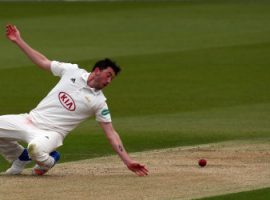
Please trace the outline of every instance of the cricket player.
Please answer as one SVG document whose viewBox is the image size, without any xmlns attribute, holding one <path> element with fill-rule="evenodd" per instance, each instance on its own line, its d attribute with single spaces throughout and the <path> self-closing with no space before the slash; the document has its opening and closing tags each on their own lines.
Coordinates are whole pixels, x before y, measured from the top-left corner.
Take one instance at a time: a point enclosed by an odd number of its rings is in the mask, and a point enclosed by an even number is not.
<svg viewBox="0 0 270 200">
<path fill-rule="evenodd" d="M 113 126 L 109 110 L 102 89 L 110 84 L 120 71 L 120 67 L 115 63 L 109 59 L 100 60 L 94 66 L 90 73 L 74 64 L 52 61 L 28 45 L 22 38 L 18 29 L 13 25 L 6 25 L 6 35 L 8 39 L 16 44 L 28 57 L 32 62 L 42 69 L 49 71 L 54 75 L 60 77 L 60 81 L 36 107 L 28 113 L 16 115 L 8 115 L 0 116 L 0 152 L 8 161 L 13 162 L 11 166 L 5 173 L 11 175 L 20 174 L 28 163 L 32 161 L 36 163 L 32 171 L 34 175 L 42 175 L 49 171 L 59 159 L 61 155 L 55 150 L 63 144 L 64 139 L 70 131 L 74 129 L 78 124 L 90 117 L 94 116 L 100 125 L 113 148 L 117 153 L 128 168 L 139 176 L 144 176 L 148 174 L 147 168 L 143 165 L 131 159 L 125 150 L 120 138 Z M 22 141 L 27 143 L 27 148 L 25 148 L 17 142 Z"/>
</svg>

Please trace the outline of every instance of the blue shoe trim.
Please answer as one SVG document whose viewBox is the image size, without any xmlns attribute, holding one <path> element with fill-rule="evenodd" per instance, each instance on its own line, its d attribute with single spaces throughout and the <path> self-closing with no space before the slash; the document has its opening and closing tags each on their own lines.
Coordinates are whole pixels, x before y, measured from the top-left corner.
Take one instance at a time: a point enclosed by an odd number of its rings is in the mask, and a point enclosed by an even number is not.
<svg viewBox="0 0 270 200">
<path fill-rule="evenodd" d="M 19 160 L 24 161 L 30 161 L 31 159 L 28 154 L 28 150 L 25 148 L 21 155 L 19 156 Z"/>
<path fill-rule="evenodd" d="M 54 159 L 56 163 L 58 161 L 60 160 L 60 153 L 56 151 L 54 151 L 50 153 L 50 157 L 51 155 Z"/>
</svg>

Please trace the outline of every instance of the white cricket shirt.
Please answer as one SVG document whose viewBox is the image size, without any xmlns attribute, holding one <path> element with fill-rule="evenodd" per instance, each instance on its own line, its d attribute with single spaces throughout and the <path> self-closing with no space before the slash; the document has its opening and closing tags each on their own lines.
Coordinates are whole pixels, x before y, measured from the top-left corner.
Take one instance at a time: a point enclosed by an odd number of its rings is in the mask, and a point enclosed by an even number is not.
<svg viewBox="0 0 270 200">
<path fill-rule="evenodd" d="M 83 69 L 80 69 L 77 64 L 64 63 L 56 61 L 52 61 L 51 66 L 51 70 L 54 75 L 61 77 L 60 81 L 57 84 L 49 93 L 38 105 L 38 106 L 29 113 L 32 120 L 35 125 L 42 129 L 56 131 L 65 136 L 80 123 L 89 117 L 95 116 L 97 121 L 102 122 L 111 122 L 111 118 L 106 101 L 106 99 L 102 91 L 91 88 L 87 85 L 87 80 L 90 73 Z"/>
</svg>

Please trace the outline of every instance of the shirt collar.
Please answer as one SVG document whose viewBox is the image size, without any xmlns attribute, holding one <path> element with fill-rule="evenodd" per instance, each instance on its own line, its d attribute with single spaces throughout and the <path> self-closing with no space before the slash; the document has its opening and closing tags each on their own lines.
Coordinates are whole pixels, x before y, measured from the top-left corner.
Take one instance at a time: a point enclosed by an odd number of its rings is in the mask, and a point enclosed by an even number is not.
<svg viewBox="0 0 270 200">
<path fill-rule="evenodd" d="M 93 93 L 97 95 L 100 94 L 101 91 L 99 90 L 94 89 L 96 88 L 90 88 L 92 87 L 88 86 L 87 82 L 88 78 L 91 73 L 86 72 L 82 74 L 82 78 L 85 83 L 85 86 L 84 87 L 88 89 Z"/>
</svg>

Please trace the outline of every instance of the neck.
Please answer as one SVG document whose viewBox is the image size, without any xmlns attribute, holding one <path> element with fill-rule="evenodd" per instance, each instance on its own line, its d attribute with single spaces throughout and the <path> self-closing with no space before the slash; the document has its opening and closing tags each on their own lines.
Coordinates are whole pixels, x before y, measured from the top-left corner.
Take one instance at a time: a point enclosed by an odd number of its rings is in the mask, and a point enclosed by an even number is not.
<svg viewBox="0 0 270 200">
<path fill-rule="evenodd" d="M 94 88 L 94 73 L 92 72 L 88 77 L 87 81 L 87 85 L 92 88 Z"/>
<path fill-rule="evenodd" d="M 87 85 L 91 88 L 92 88 L 96 91 L 102 90 L 98 88 L 97 87 L 97 86 L 95 82 L 94 76 L 95 76 L 94 72 L 92 72 L 88 77 L 87 81 Z"/>
</svg>

